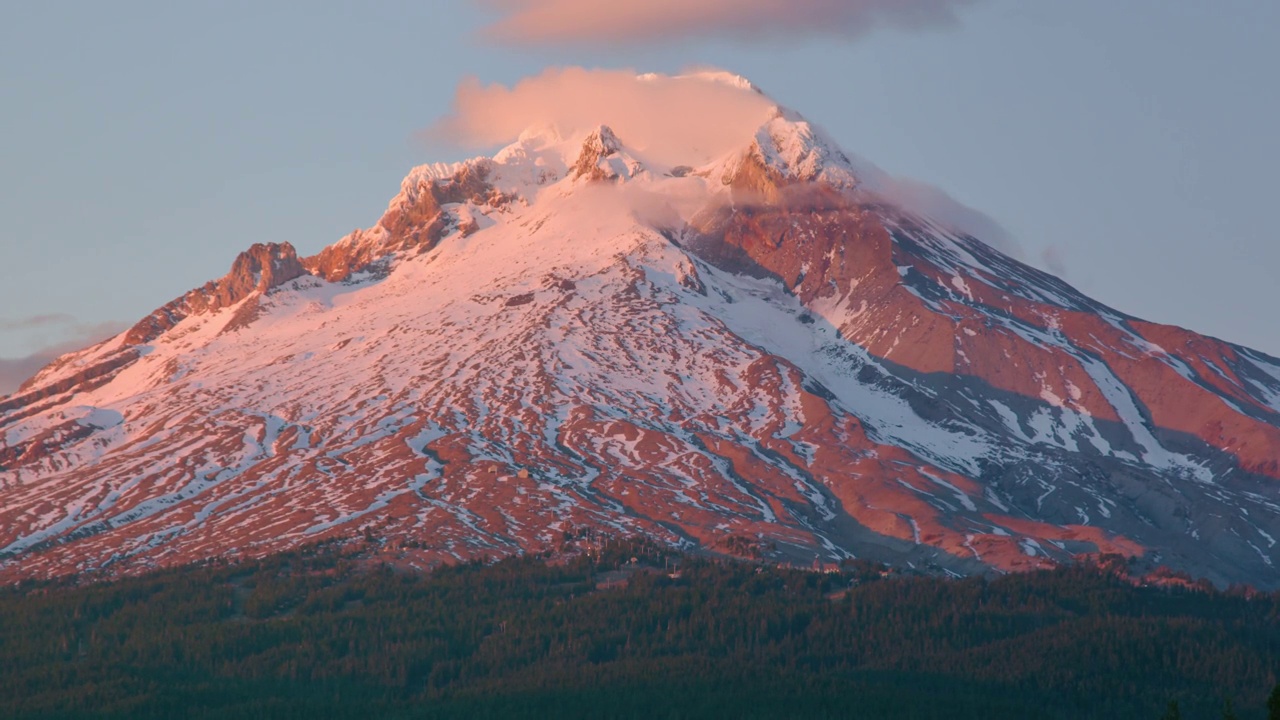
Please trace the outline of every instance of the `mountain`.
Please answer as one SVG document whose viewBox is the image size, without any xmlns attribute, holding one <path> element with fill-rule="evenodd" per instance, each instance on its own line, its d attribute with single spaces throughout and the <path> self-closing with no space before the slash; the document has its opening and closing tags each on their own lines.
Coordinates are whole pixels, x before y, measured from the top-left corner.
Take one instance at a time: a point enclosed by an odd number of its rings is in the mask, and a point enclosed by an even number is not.
<svg viewBox="0 0 1280 720">
<path fill-rule="evenodd" d="M 492 157 L 413 169 L 378 223 L 305 258 L 287 244 L 255 245 L 240 255 L 227 275 L 168 303 L 116 338 L 59 359 L 0 403 L 0 577 L 12 579 L 86 572 L 116 574 L 218 557 L 259 556 L 330 538 L 366 542 L 372 555 L 407 567 L 557 548 L 588 530 L 643 534 L 682 548 L 803 563 L 856 557 L 959 574 L 1039 568 L 1098 553 L 1126 555 L 1214 581 L 1280 588 L 1280 359 L 1181 329 L 1149 323 L 1113 310 L 934 217 L 896 202 L 870 169 L 792 111 L 781 108 L 725 156 L 664 164 L 605 125 L 574 133 L 535 128 Z"/>
</svg>

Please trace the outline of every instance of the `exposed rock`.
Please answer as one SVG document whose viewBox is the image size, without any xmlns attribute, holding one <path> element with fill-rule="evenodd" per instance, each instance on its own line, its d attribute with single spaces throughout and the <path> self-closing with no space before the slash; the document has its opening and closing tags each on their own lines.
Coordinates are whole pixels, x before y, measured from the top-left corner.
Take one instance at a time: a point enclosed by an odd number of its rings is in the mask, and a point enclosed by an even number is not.
<svg viewBox="0 0 1280 720">
<path fill-rule="evenodd" d="M 740 202 L 754 202 L 772 206 L 784 201 L 792 206 L 818 200 L 819 205 L 828 204 L 832 193 L 852 191 L 861 185 L 849 159 L 806 122 L 779 109 L 778 114 L 759 131 L 740 159 L 724 168 L 720 181 L 733 189 Z M 789 197 L 783 194 L 788 187 L 793 190 Z"/>
<path fill-rule="evenodd" d="M 198 314 L 216 311 L 236 304 L 254 294 L 265 293 L 307 273 L 290 243 L 255 244 L 237 256 L 228 275 L 194 290 L 158 309 L 131 328 L 125 336 L 125 344 L 140 345 L 151 342 L 186 318 Z"/>
<path fill-rule="evenodd" d="M 857 204 L 819 186 L 798 186 L 790 190 L 786 185 L 769 190 L 775 198 L 774 204 L 752 204 L 719 209 L 713 214 L 701 217 L 688 240 L 691 248 L 713 264 L 737 272 L 778 278 L 806 303 L 848 289 L 855 278 L 866 278 L 881 284 L 876 290 L 883 293 L 899 283 L 893 259 L 893 241 L 881 222 Z M 823 203 L 788 203 L 780 200 L 792 197 L 822 198 Z"/>
<path fill-rule="evenodd" d="M 611 128 L 605 126 L 601 126 L 587 137 L 570 174 L 572 178 L 585 178 L 589 181 L 601 181 L 616 180 L 620 174 L 605 161 L 617 155 L 623 147 Z"/>
<path fill-rule="evenodd" d="M 326 247 L 316 255 L 305 258 L 303 262 L 306 268 L 313 274 L 329 282 L 338 282 L 346 280 L 356 273 L 368 270 L 390 252 L 386 246 L 387 231 L 380 226 L 371 231 L 357 230 L 335 244 Z"/>
<path fill-rule="evenodd" d="M 5 422 L 13 422 L 23 417 L 26 413 L 14 413 L 25 408 L 30 408 L 40 401 L 76 390 L 84 391 L 108 382 L 117 373 L 137 360 L 141 356 L 136 349 L 127 349 L 115 354 L 103 361 L 49 383 L 26 384 L 16 393 L 6 398 L 0 399 L 0 417 Z"/>
<path fill-rule="evenodd" d="M 233 313 L 232 317 L 220 332 L 224 334 L 247 328 L 263 314 L 263 308 L 259 297 L 249 297 Z"/>
<path fill-rule="evenodd" d="M 334 245 L 325 248 L 322 252 L 302 261 L 311 272 L 331 282 L 343 281 L 360 272 L 365 271 L 388 255 L 408 250 L 428 251 L 456 227 L 455 221 L 446 211 L 446 205 L 465 203 L 488 208 L 500 208 L 514 199 L 494 188 L 488 180 L 492 169 L 490 161 L 472 161 L 461 165 L 451 177 L 439 179 L 429 175 L 412 174 L 403 181 L 401 189 L 375 227 L 369 231 L 358 230 Z M 479 226 L 472 220 L 458 223 L 456 228 L 465 235 L 475 232 Z"/>
</svg>

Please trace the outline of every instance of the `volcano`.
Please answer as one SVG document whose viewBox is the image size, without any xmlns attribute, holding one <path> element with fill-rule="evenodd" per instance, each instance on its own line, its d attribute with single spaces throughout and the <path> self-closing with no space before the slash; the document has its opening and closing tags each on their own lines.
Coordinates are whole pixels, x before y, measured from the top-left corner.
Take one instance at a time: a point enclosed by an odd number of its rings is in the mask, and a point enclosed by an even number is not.
<svg viewBox="0 0 1280 720">
<path fill-rule="evenodd" d="M 959 575 L 1030 570 L 1108 553 L 1217 582 L 1280 588 L 1280 360 L 1249 349 L 1113 310 L 946 221 L 895 200 L 878 174 L 795 113 L 770 102 L 768 115 L 728 153 L 672 161 L 606 126 L 530 129 L 494 156 L 413 169 L 379 221 L 306 258 L 288 244 L 257 244 L 238 256 L 228 274 L 168 303 L 114 339 L 59 359 L 0 402 L 0 579 L 107 576 L 220 558 L 255 557 L 326 540 L 363 544 L 370 556 L 412 567 L 523 553 L 556 552 L 588 534 L 643 535 L 685 550 L 802 564 L 862 557 L 900 567 Z M 707 73 L 689 81 L 759 94 L 740 78 Z"/>
</svg>

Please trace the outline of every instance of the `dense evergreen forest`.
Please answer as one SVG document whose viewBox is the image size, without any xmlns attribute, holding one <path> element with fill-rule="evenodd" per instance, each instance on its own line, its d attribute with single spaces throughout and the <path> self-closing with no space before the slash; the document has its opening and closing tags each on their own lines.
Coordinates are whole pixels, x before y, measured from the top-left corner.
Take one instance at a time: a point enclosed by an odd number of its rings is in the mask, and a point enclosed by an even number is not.
<svg viewBox="0 0 1280 720">
<path fill-rule="evenodd" d="M 1098 568 L 1078 567 L 988 580 L 885 576 L 868 564 L 819 573 L 684 556 L 673 573 L 660 549 L 635 541 L 617 541 L 593 556 L 555 562 L 526 558 L 446 567 L 424 576 L 370 564 L 329 546 L 242 565 L 186 568 L 97 585 L 31 584 L 0 590 L 0 718 L 242 718 L 629 717 L 1053 718 L 1268 718 L 1268 699 L 1280 669 L 1280 596 L 1141 588 Z"/>
</svg>

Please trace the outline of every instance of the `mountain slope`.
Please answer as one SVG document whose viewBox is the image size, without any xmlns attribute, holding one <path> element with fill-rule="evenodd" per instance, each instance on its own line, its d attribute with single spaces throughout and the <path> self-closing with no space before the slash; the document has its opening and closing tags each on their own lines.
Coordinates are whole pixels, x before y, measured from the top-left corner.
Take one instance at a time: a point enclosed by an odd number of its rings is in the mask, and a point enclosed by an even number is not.
<svg viewBox="0 0 1280 720">
<path fill-rule="evenodd" d="M 366 535 L 384 556 L 412 564 L 557 548 L 580 527 L 643 533 L 690 548 L 802 561 L 851 555 L 964 573 L 1032 568 L 1097 551 L 1138 556 L 1215 580 L 1280 586 L 1274 537 L 1280 537 L 1280 361 L 1243 348 L 1123 315 L 953 229 L 888 201 L 845 154 L 795 114 L 779 109 L 739 150 L 708 163 L 662 166 L 604 126 L 579 133 L 531 132 L 493 158 L 414 169 L 378 224 L 304 259 L 288 245 L 257 245 L 239 257 L 228 275 L 168 304 L 116 339 L 57 361 L 0 405 L 0 572 L 11 578 L 103 570 L 116 572 L 239 553 L 258 555 L 325 538 Z"/>
</svg>

